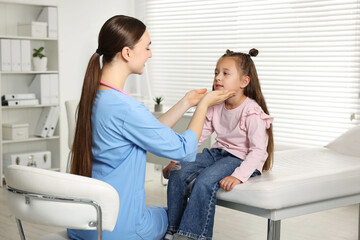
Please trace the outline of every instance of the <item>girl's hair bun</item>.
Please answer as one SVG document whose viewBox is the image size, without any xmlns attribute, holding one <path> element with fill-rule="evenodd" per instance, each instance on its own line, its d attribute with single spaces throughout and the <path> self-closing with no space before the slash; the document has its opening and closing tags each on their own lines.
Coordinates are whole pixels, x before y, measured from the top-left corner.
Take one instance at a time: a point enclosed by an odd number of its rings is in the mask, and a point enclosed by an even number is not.
<svg viewBox="0 0 360 240">
<path fill-rule="evenodd" d="M 249 51 L 249 55 L 253 57 L 257 56 L 259 52 L 257 49 L 253 48 Z"/>
<path fill-rule="evenodd" d="M 228 49 L 226 51 L 226 55 L 232 55 L 234 52 Z"/>
</svg>

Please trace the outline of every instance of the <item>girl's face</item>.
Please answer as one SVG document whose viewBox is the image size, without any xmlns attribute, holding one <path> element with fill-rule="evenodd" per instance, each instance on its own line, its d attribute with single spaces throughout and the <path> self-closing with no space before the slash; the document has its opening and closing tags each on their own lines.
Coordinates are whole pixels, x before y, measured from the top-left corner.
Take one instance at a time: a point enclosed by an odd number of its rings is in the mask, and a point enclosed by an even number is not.
<svg viewBox="0 0 360 240">
<path fill-rule="evenodd" d="M 234 90 L 238 91 L 241 89 L 242 85 L 241 78 L 241 74 L 236 66 L 236 62 L 233 58 L 229 57 L 224 57 L 219 59 L 216 66 L 215 71 L 214 80 L 213 87 L 214 85 L 214 90 Z"/>
<path fill-rule="evenodd" d="M 132 56 L 132 60 L 130 62 L 130 66 L 132 73 L 141 74 L 142 74 L 147 60 L 152 57 L 152 53 L 150 47 L 151 42 L 150 37 L 147 31 L 146 30 L 138 42 L 131 51 Z"/>
</svg>

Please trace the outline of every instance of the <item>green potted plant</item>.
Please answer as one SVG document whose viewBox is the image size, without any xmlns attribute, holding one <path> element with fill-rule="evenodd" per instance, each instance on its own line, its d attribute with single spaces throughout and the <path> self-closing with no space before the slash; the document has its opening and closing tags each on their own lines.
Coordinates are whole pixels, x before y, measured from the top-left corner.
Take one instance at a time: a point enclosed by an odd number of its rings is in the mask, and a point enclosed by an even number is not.
<svg viewBox="0 0 360 240">
<path fill-rule="evenodd" d="M 162 97 L 157 97 L 153 99 L 155 101 L 154 110 L 156 112 L 162 112 L 163 105 L 160 103 L 165 99 Z"/>
<path fill-rule="evenodd" d="M 47 58 L 44 54 L 44 47 L 41 47 L 37 49 L 35 47 L 33 50 L 33 62 L 34 70 L 37 71 L 46 71 L 47 69 Z"/>
</svg>

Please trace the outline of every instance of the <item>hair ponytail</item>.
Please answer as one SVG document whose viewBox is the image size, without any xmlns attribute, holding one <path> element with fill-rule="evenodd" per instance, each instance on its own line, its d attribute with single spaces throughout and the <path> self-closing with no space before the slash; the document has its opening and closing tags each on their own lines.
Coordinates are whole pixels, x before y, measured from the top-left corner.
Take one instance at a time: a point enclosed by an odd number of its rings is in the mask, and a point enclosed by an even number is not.
<svg viewBox="0 0 360 240">
<path fill-rule="evenodd" d="M 245 86 L 244 93 L 246 96 L 255 100 L 263 110 L 266 114 L 270 114 L 267 107 L 265 99 L 262 93 L 259 79 L 257 73 L 255 65 L 251 57 L 257 56 L 259 52 L 257 49 L 254 48 L 249 51 L 249 54 L 239 52 L 235 52 L 228 50 L 226 52 L 222 57 L 230 57 L 234 58 L 241 73 L 250 77 L 250 82 L 246 88 Z M 268 141 L 267 150 L 268 156 L 262 170 L 268 170 L 272 167 L 273 161 L 274 145 L 273 138 L 272 123 L 269 129 L 266 129 L 268 136 Z"/>
<path fill-rule="evenodd" d="M 70 173 L 91 177 L 92 173 L 92 165 L 93 161 L 92 148 L 92 127 L 91 120 L 93 104 L 100 85 L 101 74 L 100 61 L 100 55 L 102 55 L 102 63 L 105 65 L 112 62 L 117 53 L 122 51 L 122 49 L 126 46 L 133 48 L 140 39 L 146 30 L 146 26 L 139 20 L 132 17 L 121 15 L 116 15 L 107 20 L 102 27 L 99 34 L 98 43 L 98 48 L 89 61 L 84 80 L 80 101 L 77 110 L 76 129 L 72 148 L 71 163 L 71 168 Z"/>
<path fill-rule="evenodd" d="M 94 53 L 89 61 L 84 80 L 80 101 L 77 110 L 76 128 L 74 138 L 72 149 L 71 162 L 72 160 L 71 169 L 71 173 L 84 176 L 91 177 L 92 169 L 92 132 L 91 121 L 92 107 L 100 84 L 100 80 L 101 72 L 99 59 L 100 57 L 98 53 Z"/>
</svg>

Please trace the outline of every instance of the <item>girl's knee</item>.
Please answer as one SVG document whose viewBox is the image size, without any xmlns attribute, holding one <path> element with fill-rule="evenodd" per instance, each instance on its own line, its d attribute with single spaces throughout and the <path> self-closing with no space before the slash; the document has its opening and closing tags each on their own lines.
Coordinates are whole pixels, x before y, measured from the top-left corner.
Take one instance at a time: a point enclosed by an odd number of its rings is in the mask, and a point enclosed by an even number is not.
<svg viewBox="0 0 360 240">
<path fill-rule="evenodd" d="M 218 181 L 217 179 L 215 180 L 205 176 L 201 176 L 201 175 L 197 177 L 195 183 L 196 181 L 195 185 L 197 185 L 197 187 L 209 189 L 212 189 L 217 186 L 214 185 L 218 185 Z"/>
<path fill-rule="evenodd" d="M 171 171 L 170 169 L 169 177 L 169 181 L 177 181 L 179 180 L 184 181 L 184 179 L 185 179 L 183 175 L 184 175 L 182 171 L 180 170 L 182 169 L 172 169 Z"/>
</svg>

